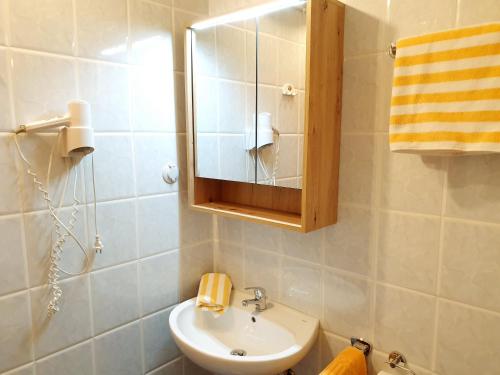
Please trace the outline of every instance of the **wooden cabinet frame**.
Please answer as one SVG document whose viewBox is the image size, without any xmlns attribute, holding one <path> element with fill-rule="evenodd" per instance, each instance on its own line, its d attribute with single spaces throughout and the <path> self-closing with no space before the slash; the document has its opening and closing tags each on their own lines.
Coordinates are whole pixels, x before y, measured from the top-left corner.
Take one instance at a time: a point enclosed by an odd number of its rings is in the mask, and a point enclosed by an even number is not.
<svg viewBox="0 0 500 375">
<path fill-rule="evenodd" d="M 259 223 L 264 223 L 301 232 L 309 232 L 336 223 L 337 218 L 340 140 L 344 22 L 344 5 L 336 0 L 309 0 L 307 6 L 307 35 L 305 113 L 303 170 L 302 190 L 273 186 L 197 177 L 195 175 L 195 150 L 193 122 L 193 86 L 191 30 L 186 30 L 186 84 L 188 188 L 189 205 L 196 210 Z"/>
</svg>

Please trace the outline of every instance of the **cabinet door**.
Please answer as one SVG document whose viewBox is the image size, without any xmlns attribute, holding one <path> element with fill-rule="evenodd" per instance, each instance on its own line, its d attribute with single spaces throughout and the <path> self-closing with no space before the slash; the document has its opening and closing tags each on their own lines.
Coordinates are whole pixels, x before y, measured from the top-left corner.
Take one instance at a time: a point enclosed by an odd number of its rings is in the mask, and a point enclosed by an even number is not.
<svg viewBox="0 0 500 375">
<path fill-rule="evenodd" d="M 304 128 L 304 118 L 306 63 L 307 5 L 303 4 L 298 6 L 286 8 L 272 13 L 260 16 L 257 21 L 257 102 L 257 151 L 252 150 L 257 167 L 257 183 L 301 189 L 302 184 Z"/>
<path fill-rule="evenodd" d="M 256 134 L 256 125 L 257 69 L 256 64 L 257 52 L 257 20 L 254 18 L 234 23 L 220 24 L 191 31 L 192 76 L 195 173 L 196 177 L 256 183 L 255 154 L 251 151 L 255 148 Z"/>
</svg>

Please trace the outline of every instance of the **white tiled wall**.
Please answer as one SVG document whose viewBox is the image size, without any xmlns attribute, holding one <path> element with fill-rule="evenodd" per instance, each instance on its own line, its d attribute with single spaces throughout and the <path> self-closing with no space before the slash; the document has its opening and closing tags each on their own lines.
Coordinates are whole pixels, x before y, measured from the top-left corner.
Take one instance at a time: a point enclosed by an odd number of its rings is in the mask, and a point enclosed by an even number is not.
<svg viewBox="0 0 500 375">
<path fill-rule="evenodd" d="M 399 37 L 458 26 L 500 20 L 500 4 L 494 0 L 390 0 L 346 0 L 344 80 L 339 224 L 305 235 L 219 218 L 216 236 L 216 270 L 231 273 L 238 288 L 250 285 L 265 286 L 272 298 L 321 318 L 322 333 L 318 344 L 305 361 L 297 367 L 298 374 L 316 374 L 346 345 L 350 336 L 361 336 L 374 343 L 375 351 L 370 360 L 371 371 L 390 370 L 384 363 L 390 350 L 398 350 L 404 353 L 418 374 L 460 375 L 500 373 L 500 301 L 500 173 L 500 156 L 484 156 L 441 158 L 389 153 L 387 135 L 393 61 L 385 54 L 389 43 Z M 250 3 L 214 0 L 212 9 L 227 9 L 232 5 L 238 7 Z"/>
<path fill-rule="evenodd" d="M 82 375 L 197 374 L 204 372 L 180 356 L 169 334 L 168 317 L 173 305 L 194 295 L 199 276 L 213 268 L 212 218 L 188 211 L 186 206 L 183 47 L 184 24 L 208 14 L 208 0 L 0 0 L 0 223 L 0 374 Z M 39 193 L 35 190 L 15 149 L 12 131 L 18 123 L 48 118 L 66 112 L 66 101 L 77 98 L 91 102 L 96 140 L 95 159 L 99 226 L 105 247 L 102 255 L 92 255 L 92 271 L 81 276 L 65 277 L 61 284 L 64 294 L 60 312 L 51 319 L 47 319 L 47 262 L 52 236 L 49 217 Z M 76 233 L 91 247 L 94 232 L 89 160 L 81 163 L 77 193 L 82 201 Z M 43 181 L 54 136 L 41 135 L 21 138 L 21 146 Z M 81 267 L 84 259 L 76 246 L 69 240 L 61 264 L 74 272 Z M 161 177 L 161 168 L 168 160 L 178 163 L 181 170 L 180 183 L 166 186 Z M 52 174 L 51 193 L 61 192 L 67 171 L 65 163 L 56 158 Z M 60 216 L 68 220 L 71 209 L 64 206 Z M 72 203 L 68 197 L 65 206 Z"/>
</svg>

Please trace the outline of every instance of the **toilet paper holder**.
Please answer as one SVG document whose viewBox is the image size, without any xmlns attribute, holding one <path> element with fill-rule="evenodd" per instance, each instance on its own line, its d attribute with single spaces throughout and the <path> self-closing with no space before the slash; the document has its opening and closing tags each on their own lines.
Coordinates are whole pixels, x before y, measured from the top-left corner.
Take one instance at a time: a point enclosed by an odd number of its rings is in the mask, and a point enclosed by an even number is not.
<svg viewBox="0 0 500 375">
<path fill-rule="evenodd" d="M 412 375 L 417 375 L 414 371 L 407 367 L 407 361 L 404 355 L 401 353 L 397 351 L 393 351 L 389 354 L 388 359 L 389 360 L 384 363 L 388 364 L 391 368 L 398 368 L 403 370 Z"/>
</svg>

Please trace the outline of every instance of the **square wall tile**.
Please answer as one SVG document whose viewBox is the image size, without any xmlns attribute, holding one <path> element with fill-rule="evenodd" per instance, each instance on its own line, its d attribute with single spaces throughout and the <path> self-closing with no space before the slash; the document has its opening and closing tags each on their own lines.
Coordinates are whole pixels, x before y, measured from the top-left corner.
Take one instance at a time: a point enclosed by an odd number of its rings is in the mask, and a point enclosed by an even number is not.
<svg viewBox="0 0 500 375">
<path fill-rule="evenodd" d="M 6 50 L 0 48 L 0 131 L 11 131 L 13 128 L 12 118 L 10 104 L 10 100 L 8 78 L 7 74 L 8 66 L 9 59 Z M 1 19 L 1 13 L 0 15 L 0 21 Z M 0 8 L 1 10 L 1 3 Z"/>
<path fill-rule="evenodd" d="M 214 259 L 213 242 L 211 241 L 206 243 L 180 248 L 180 261 L 177 267 L 180 278 L 180 300 L 182 301 L 196 296 L 201 276 L 206 273 L 213 272 L 214 266 L 213 257 Z"/>
<path fill-rule="evenodd" d="M 387 353 L 397 348 L 407 356 L 410 366 L 414 363 L 430 369 L 432 355 L 434 331 L 434 320 L 436 305 L 436 300 L 430 296 L 384 286 L 378 285 L 376 289 L 375 328 L 374 345 Z"/>
<path fill-rule="evenodd" d="M 201 242 L 209 241 L 213 239 L 213 215 L 208 214 L 195 211 L 188 206 L 186 193 L 182 193 L 179 203 L 181 205 L 180 218 L 180 229 L 178 233 L 180 234 L 180 243 L 183 245 L 198 244 Z"/>
<path fill-rule="evenodd" d="M 209 5 L 210 1 L 208 0 L 174 0 L 174 7 L 202 14 L 208 14 L 209 10 Z"/>
<path fill-rule="evenodd" d="M 276 228 L 269 226 L 261 224 L 257 224 L 249 222 L 243 222 L 244 234 L 244 244 L 249 247 L 277 252 L 281 252 L 281 241 L 282 239 L 280 230 Z"/>
<path fill-rule="evenodd" d="M 128 62 L 128 39 L 127 0 L 111 0 L 107 1 L 93 0 L 76 0 L 76 16 L 78 44 L 78 55 L 84 57 L 121 62 Z"/>
<path fill-rule="evenodd" d="M 97 204 L 97 217 L 99 233 L 104 246 L 102 253 L 94 255 L 93 270 L 126 262 L 137 258 L 138 252 L 137 248 L 136 213 L 136 200 L 129 200 L 125 201 L 115 201 Z M 89 237 L 90 242 L 93 246 L 94 240 L 94 221 L 93 206 L 89 206 L 88 209 L 90 218 Z"/>
<path fill-rule="evenodd" d="M 50 265 L 50 255 L 54 242 L 57 238 L 53 220 L 47 211 L 36 211 L 24 215 L 25 237 L 26 248 L 29 277 L 29 285 L 32 287 L 48 283 L 48 272 Z M 65 242 L 62 246 L 63 250 L 61 255 L 60 266 L 67 271 L 74 273 L 84 270 L 86 266 L 86 258 L 82 251 L 74 240 L 70 237 L 66 235 Z M 75 214 L 76 222 L 73 232 L 85 248 L 88 244 L 86 232 L 86 219 L 84 213 L 84 207 L 80 206 L 78 214 Z M 63 223 L 68 224 L 72 213 L 71 209 L 66 208 L 59 211 L 59 216 Z M 61 273 L 59 278 L 63 279 L 69 277 L 65 273 Z"/>
<path fill-rule="evenodd" d="M 80 97 L 90 103 L 92 110 L 92 126 L 97 131 L 126 131 L 130 130 L 129 117 L 129 76 L 127 67 L 112 65 L 79 61 L 78 64 L 80 93 Z"/>
<path fill-rule="evenodd" d="M 244 278 L 244 251 L 241 246 L 225 242 L 220 242 L 216 248 L 214 256 L 215 258 L 215 271 L 226 273 L 231 279 L 233 286 L 237 289 L 242 289 L 246 286 Z"/>
<path fill-rule="evenodd" d="M 36 363 L 36 371 L 37 375 L 64 375 L 68 374 L 89 375 L 93 375 L 92 354 L 92 347 L 89 341 L 85 343 L 71 348 L 71 349 L 60 352 L 52 356 L 42 359 Z"/>
<path fill-rule="evenodd" d="M 75 41 L 73 22 L 73 2 L 65 0 L 11 0 L 9 3 L 10 15 L 10 42 L 12 46 L 29 49 L 33 49 L 50 52 L 72 55 Z"/>
<path fill-rule="evenodd" d="M 21 192 L 19 182 L 19 178 L 23 178 L 24 169 L 19 169 L 15 166 L 20 163 L 12 136 L 9 134 L 0 135 L 0 168 L 2 171 L 2 184 L 0 184 L 0 195 L 2 198 L 0 201 L 0 214 L 6 214 L 20 212 L 20 198 Z"/>
<path fill-rule="evenodd" d="M 387 54 L 379 54 L 353 58 L 345 61 L 344 65 L 342 103 L 342 133 L 356 132 L 389 131 L 389 122 L 393 68 L 393 60 L 387 58 Z"/>
<path fill-rule="evenodd" d="M 479 3 L 475 0 L 460 0 L 458 3 L 458 26 L 483 24 L 482 23 L 496 22 L 500 21 L 500 9 L 496 0 L 483 0 Z"/>
<path fill-rule="evenodd" d="M 175 250 L 168 253 L 144 259 L 139 263 L 140 287 L 140 293 L 142 300 L 142 315 L 146 315 L 173 305 L 179 302 L 179 282 L 180 270 L 179 251 Z"/>
<path fill-rule="evenodd" d="M 137 191 L 138 195 L 147 195 L 165 193 L 179 190 L 179 182 L 172 184 L 167 184 L 162 177 L 162 170 L 168 163 L 172 163 L 178 166 L 180 174 L 185 170 L 179 165 L 179 161 L 183 159 L 182 151 L 185 151 L 185 147 L 177 142 L 177 138 L 176 134 L 154 135 L 142 135 L 136 134 L 134 137 L 134 144 L 135 160 L 137 179 Z"/>
<path fill-rule="evenodd" d="M 158 313 L 143 319 L 144 345 L 144 354 L 146 371 L 150 371 L 174 359 L 181 354 L 176 345 L 170 333 L 169 321 L 169 317 L 173 307 L 165 311 Z"/>
<path fill-rule="evenodd" d="M 130 1 L 131 7 L 131 58 L 132 62 L 140 64 L 158 66 L 160 63 L 165 68 L 171 71 L 173 67 L 173 40 L 172 13 L 172 9 L 157 4 L 139 0 Z"/>
<path fill-rule="evenodd" d="M 174 375 L 181 374 L 183 373 L 184 359 L 183 357 L 173 361 L 150 372 L 148 375 Z"/>
<path fill-rule="evenodd" d="M 443 189 L 445 174 L 445 161 L 443 157 L 425 156 L 389 152 L 389 142 L 385 140 L 382 150 L 383 166 L 381 196 L 381 206 L 385 208 L 419 213 L 439 215 L 442 209 Z M 421 188 L 425 186 L 425 191 Z"/>
<path fill-rule="evenodd" d="M 21 53 L 16 52 L 12 54 L 12 78 L 14 95 L 16 122 L 21 123 L 42 120 L 64 115 L 67 111 L 67 103 L 76 98 L 76 83 L 74 71 L 74 60 L 49 56 Z"/>
<path fill-rule="evenodd" d="M 444 233 L 440 295 L 450 299 L 500 312 L 500 294 L 497 289 L 500 284 L 500 253 L 498 249 L 498 243 L 500 243 L 500 230 L 499 226 L 465 223 L 445 220 Z"/>
<path fill-rule="evenodd" d="M 28 293 L 24 293 L 18 294 L 0 299 L 0 316 L 2 316 L 0 323 L 0 330 L 2 334 L 0 338 L 0 371 L 6 371 L 24 364 L 32 360 L 32 345 L 31 320 L 29 312 L 29 304 Z"/>
<path fill-rule="evenodd" d="M 89 292 L 89 284 L 88 275 L 83 276 L 63 281 L 60 284 L 63 294 L 59 305 L 60 311 L 51 317 L 47 315 L 48 312 L 47 307 L 51 297 L 50 291 L 46 286 L 31 290 L 31 303 L 33 326 L 35 357 L 40 358 L 85 340 L 91 336 L 91 324 Z"/>
<path fill-rule="evenodd" d="M 432 294 L 436 292 L 437 275 L 440 240 L 440 221 L 439 217 L 434 218 L 400 214 L 396 213 L 382 213 L 380 219 L 378 258 L 378 280 Z"/>
<path fill-rule="evenodd" d="M 416 2 L 412 0 L 395 0 L 390 2 L 390 13 L 389 17 L 390 25 L 389 36 L 390 40 L 395 40 L 400 38 L 449 29 L 455 26 L 457 7 L 457 0 L 442 0 L 438 2 L 431 0 L 423 0 Z"/>
<path fill-rule="evenodd" d="M 268 297 L 275 300 L 279 300 L 280 292 L 280 281 L 282 257 L 268 252 L 247 248 L 244 253 L 245 269 L 245 282 L 244 287 L 253 286 L 257 285 L 263 287 L 266 291 Z"/>
<path fill-rule="evenodd" d="M 281 232 L 282 236 L 282 249 L 284 254 L 290 256 L 310 261 L 316 263 L 322 263 L 323 236 L 324 230 L 319 230 L 305 234 L 293 231 L 284 230 Z"/>
<path fill-rule="evenodd" d="M 138 200 L 137 226 L 139 235 L 139 251 L 141 256 L 146 256 L 178 248 L 180 243 L 179 234 L 180 229 L 179 206 L 179 198 L 177 194 L 172 194 L 164 196 L 147 198 L 142 198 Z"/>
<path fill-rule="evenodd" d="M 345 56 L 348 57 L 384 51 L 387 47 L 384 43 L 384 39 L 388 25 L 387 14 L 387 0 L 374 0 L 370 1 L 358 0 L 347 0 L 345 10 L 345 41 L 344 39 Z"/>
<path fill-rule="evenodd" d="M 281 279 L 280 302 L 313 316 L 321 316 L 321 309 L 322 291 L 321 286 L 322 282 L 321 269 L 319 266 L 285 257 L 282 262 L 282 268 L 280 274 Z"/>
<path fill-rule="evenodd" d="M 217 239 L 222 241 L 235 243 L 240 244 L 243 238 L 243 221 L 239 220 L 226 218 L 222 216 L 216 216 L 217 224 Z"/>
<path fill-rule="evenodd" d="M 133 162 L 132 141 L 131 136 L 125 135 L 101 135 L 97 134 L 95 138 L 94 166 L 95 170 L 96 196 L 98 201 L 102 201 L 129 198 L 135 195 L 135 187 Z M 91 176 L 90 161 L 87 159 L 86 170 L 87 202 L 93 202 L 93 193 Z"/>
<path fill-rule="evenodd" d="M 498 337 L 500 333 L 500 318 L 498 314 L 494 314 L 443 301 L 439 306 L 439 316 L 436 359 L 436 371 L 443 375 L 496 374 L 500 366 L 500 358 L 498 354 Z"/>
<path fill-rule="evenodd" d="M 20 216 L 14 217 L 0 217 L 0 249 L 3 249 L 0 252 L 0 295 L 14 292 L 26 288 L 25 260 L 23 244 L 24 243 Z"/>
<path fill-rule="evenodd" d="M 141 355 L 141 331 L 139 323 L 135 323 L 118 329 L 104 335 L 98 336 L 94 341 L 94 347 L 96 370 L 96 374 L 117 375 L 135 375 L 143 373 Z"/>
<path fill-rule="evenodd" d="M 339 199 L 340 203 L 355 203 L 367 205 L 371 205 L 374 201 L 376 166 L 378 161 L 375 144 L 375 137 L 371 135 L 344 135 L 341 140 L 340 152 Z"/>
<path fill-rule="evenodd" d="M 116 327 L 131 321 L 139 317 L 138 284 L 138 277 L 137 264 L 130 264 L 124 266 L 93 272 L 91 276 L 92 304 L 94 324 L 95 332 L 98 334 Z"/>
<path fill-rule="evenodd" d="M 328 269 L 326 269 L 324 276 L 324 319 L 323 326 L 328 330 L 346 337 L 363 337 L 368 339 L 372 338 L 372 320 L 371 312 L 373 289 L 373 284 L 368 280 L 344 273 Z"/>
<path fill-rule="evenodd" d="M 339 210 L 338 224 L 325 228 L 325 263 L 329 266 L 368 276 L 373 274 L 374 252 L 375 246 L 374 242 L 375 222 L 374 218 L 375 214 L 370 209 L 340 205 Z"/>
<path fill-rule="evenodd" d="M 446 207 L 446 215 L 450 216 L 485 221 L 500 222 L 500 189 L 498 189 L 500 181 L 500 159 L 495 155 L 483 155 L 474 157 L 455 157 L 450 159 L 448 175 L 448 181 Z"/>
</svg>

